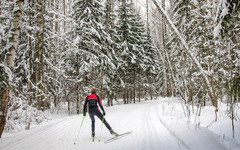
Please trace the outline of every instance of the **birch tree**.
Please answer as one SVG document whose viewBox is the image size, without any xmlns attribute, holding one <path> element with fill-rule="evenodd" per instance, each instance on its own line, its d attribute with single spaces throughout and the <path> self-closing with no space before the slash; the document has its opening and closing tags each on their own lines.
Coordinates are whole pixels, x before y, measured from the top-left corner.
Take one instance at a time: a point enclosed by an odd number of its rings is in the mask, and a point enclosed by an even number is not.
<svg viewBox="0 0 240 150">
<path fill-rule="evenodd" d="M 166 13 L 162 7 L 156 0 L 152 0 L 155 5 L 157 8 L 163 15 L 166 19 L 167 23 L 173 31 L 176 34 L 184 48 L 184 50 L 188 56 L 192 61 L 199 72 L 202 76 L 204 80 L 206 87 L 206 88 L 208 91 L 208 93 L 213 105 L 215 108 L 215 112 L 216 116 L 215 120 L 217 120 L 217 110 L 218 112 L 217 100 L 215 92 L 215 87 L 213 79 L 213 75 L 211 71 L 208 72 L 204 70 L 202 66 L 190 50 L 188 43 L 186 41 L 177 29 L 176 27 Z M 210 80 L 209 78 L 210 76 Z"/>
<path fill-rule="evenodd" d="M 17 0 L 15 1 L 14 2 L 14 8 L 12 12 L 12 16 L 13 20 L 12 21 L 10 30 L 10 34 L 9 38 L 7 42 L 7 49 L 8 51 L 5 58 L 5 62 L 6 64 L 5 69 L 8 69 L 9 67 L 9 72 L 11 69 L 11 73 L 13 71 L 15 64 L 15 57 L 17 52 L 17 48 L 19 41 L 20 32 L 21 32 L 22 17 L 24 6 L 24 0 Z M 4 128 L 4 127 L 6 123 L 6 119 L 8 107 L 8 103 L 11 97 L 11 93 L 10 95 L 11 90 L 11 86 L 12 78 L 13 74 L 9 74 L 5 84 L 1 87 L 0 100 L 0 106 L 1 104 L 0 111 L 0 138 L 3 132 Z"/>
<path fill-rule="evenodd" d="M 240 75 L 239 71 L 240 71 L 239 61 L 240 57 L 239 52 L 240 46 L 239 42 L 240 37 L 239 33 L 240 25 L 239 27 L 240 9 L 240 1 L 221 0 L 218 4 L 218 10 L 216 14 L 216 26 L 214 30 L 214 35 L 218 41 L 215 43 L 222 43 L 219 47 L 218 57 L 223 58 L 221 61 L 222 63 L 218 65 L 219 69 L 218 72 L 218 76 L 220 84 L 219 95 L 221 95 L 221 99 L 227 95 L 227 102 L 229 105 L 228 115 L 232 120 L 232 130 L 233 132 L 232 137 L 235 138 L 235 121 L 237 118 L 237 104 L 239 101 L 240 89 L 240 85 L 239 81 L 240 79 Z"/>
</svg>

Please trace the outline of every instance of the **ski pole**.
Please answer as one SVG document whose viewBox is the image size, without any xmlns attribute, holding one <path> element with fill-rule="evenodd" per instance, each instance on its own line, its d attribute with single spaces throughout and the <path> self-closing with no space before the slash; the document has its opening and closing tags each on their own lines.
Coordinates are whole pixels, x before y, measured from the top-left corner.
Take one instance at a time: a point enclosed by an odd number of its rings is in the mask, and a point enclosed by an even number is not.
<svg viewBox="0 0 240 150">
<path fill-rule="evenodd" d="M 98 141 L 100 142 L 102 132 L 102 128 L 104 121 L 105 118 L 104 117 L 103 115 L 101 128 L 99 140 Z"/>
<path fill-rule="evenodd" d="M 83 124 L 85 117 L 86 116 L 84 116 L 81 123 L 77 136 L 75 141 L 74 144 L 75 145 L 78 139 L 79 134 L 81 130 L 81 128 Z"/>
</svg>

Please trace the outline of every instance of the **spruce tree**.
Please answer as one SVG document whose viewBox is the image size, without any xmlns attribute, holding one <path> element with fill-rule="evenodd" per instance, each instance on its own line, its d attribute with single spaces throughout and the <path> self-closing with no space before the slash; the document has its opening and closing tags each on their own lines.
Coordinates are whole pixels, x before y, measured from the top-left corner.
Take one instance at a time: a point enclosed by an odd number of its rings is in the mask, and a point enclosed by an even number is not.
<svg viewBox="0 0 240 150">
<path fill-rule="evenodd" d="M 129 97 L 133 98 L 135 103 L 136 89 L 136 81 L 142 84 L 141 87 L 144 83 L 144 81 L 148 83 L 148 80 L 145 78 L 150 71 L 150 69 L 154 63 L 153 64 L 154 57 L 152 57 L 154 54 L 149 37 L 147 37 L 143 22 L 142 21 L 140 15 L 136 13 L 136 12 L 131 5 L 130 2 L 122 1 L 118 9 L 118 15 L 119 17 L 117 23 L 117 31 L 119 38 L 118 42 L 119 46 L 117 53 L 121 57 L 120 61 L 121 66 L 119 66 L 119 72 L 121 72 L 122 79 L 124 83 L 123 88 L 124 86 L 124 97 L 125 103 L 128 103 Z M 142 79 L 137 79 L 140 75 Z M 147 74 L 143 74 L 147 72 Z"/>
<path fill-rule="evenodd" d="M 90 88 L 90 85 L 95 86 L 100 89 L 100 96 L 102 91 L 100 87 L 105 87 L 108 85 L 102 85 L 109 79 L 108 76 L 110 76 L 114 70 L 115 65 L 113 64 L 112 57 L 112 48 L 109 48 L 111 41 L 110 35 L 106 33 L 104 23 L 104 18 L 105 14 L 104 12 L 104 8 L 101 2 L 93 0 L 79 0 L 74 2 L 72 16 L 74 20 L 74 26 L 71 31 L 69 35 L 70 41 L 74 41 L 72 47 L 69 47 L 69 53 L 65 53 L 64 59 L 66 63 L 62 65 L 66 68 L 69 75 L 78 80 L 83 80 L 79 83 L 81 83 L 83 88 L 86 89 Z M 88 91 L 85 89 L 84 93 Z"/>
<path fill-rule="evenodd" d="M 120 57 L 117 54 L 116 56 L 116 51 L 118 47 L 118 45 L 117 41 L 119 38 L 117 34 L 116 24 L 116 20 L 117 16 L 113 0 L 109 0 L 105 2 L 104 9 L 104 15 L 103 24 L 104 28 L 107 33 L 108 36 L 106 41 L 104 47 L 106 50 L 107 54 L 106 54 L 111 62 L 111 65 L 109 65 L 105 66 L 104 73 L 106 77 L 105 79 L 104 92 L 105 90 L 107 97 L 108 95 L 108 104 L 109 106 L 112 105 L 112 100 L 114 95 L 117 95 L 118 90 L 119 92 L 120 84 L 120 80 L 121 80 L 117 71 L 117 67 L 119 64 Z"/>
<path fill-rule="evenodd" d="M 76 51 L 80 56 L 81 63 L 80 68 L 86 71 L 87 71 L 98 66 L 103 67 L 107 64 L 111 64 L 111 62 L 108 58 L 108 54 L 104 46 L 107 41 L 108 36 L 104 29 L 102 16 L 104 16 L 103 7 L 101 3 L 97 1 L 81 0 L 79 0 L 74 3 L 73 8 L 74 9 L 73 13 L 73 17 L 76 23 L 75 27 L 73 30 L 73 35 L 74 43 L 76 44 L 78 49 Z"/>
</svg>

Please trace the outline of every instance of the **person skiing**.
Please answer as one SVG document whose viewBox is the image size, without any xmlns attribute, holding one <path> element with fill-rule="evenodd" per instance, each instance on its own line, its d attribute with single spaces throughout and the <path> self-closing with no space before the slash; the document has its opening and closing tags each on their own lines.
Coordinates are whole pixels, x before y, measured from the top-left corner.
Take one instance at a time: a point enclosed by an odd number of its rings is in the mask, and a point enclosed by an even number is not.
<svg viewBox="0 0 240 150">
<path fill-rule="evenodd" d="M 106 115 L 106 111 L 105 113 L 101 100 L 97 94 L 96 95 L 97 89 L 93 87 L 91 90 L 91 95 L 87 96 L 83 106 L 83 115 L 85 118 L 87 109 L 87 103 L 88 105 L 89 115 L 91 119 L 92 123 L 92 127 L 91 125 L 92 131 L 92 137 L 95 137 L 95 115 L 103 122 L 110 132 L 113 135 L 117 136 L 118 134 L 112 130 L 111 126 L 108 123 L 104 117 Z M 98 109 L 98 105 L 99 105 L 103 113 L 101 113 L 99 107 Z"/>
</svg>

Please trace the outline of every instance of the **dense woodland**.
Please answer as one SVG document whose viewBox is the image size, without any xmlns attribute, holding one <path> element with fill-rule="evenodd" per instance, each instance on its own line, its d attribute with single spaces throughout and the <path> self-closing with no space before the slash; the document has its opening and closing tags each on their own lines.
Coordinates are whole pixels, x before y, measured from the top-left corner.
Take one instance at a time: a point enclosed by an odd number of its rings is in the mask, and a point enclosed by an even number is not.
<svg viewBox="0 0 240 150">
<path fill-rule="evenodd" d="M 41 123 L 44 119 L 43 111 L 50 110 L 58 112 L 62 107 L 67 106 L 69 114 L 82 113 L 82 102 L 88 94 L 91 87 L 97 87 L 100 97 L 107 102 L 107 106 L 112 106 L 114 101 L 121 102 L 125 104 L 139 102 L 143 100 L 153 100 L 156 96 L 169 97 L 174 96 L 183 99 L 186 117 L 196 110 L 190 108 L 195 105 L 200 108 L 212 104 L 216 109 L 216 121 L 217 119 L 218 100 L 229 104 L 229 116 L 234 120 L 236 115 L 234 110 L 239 109 L 240 85 L 240 64 L 239 60 L 240 54 L 240 2 L 236 0 L 107 0 L 100 1 L 94 0 L 0 0 L 0 93 L 0 138 L 4 129 L 9 130 L 13 129 L 18 124 L 29 130 L 31 123 Z"/>
</svg>

